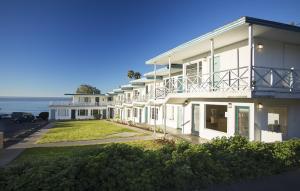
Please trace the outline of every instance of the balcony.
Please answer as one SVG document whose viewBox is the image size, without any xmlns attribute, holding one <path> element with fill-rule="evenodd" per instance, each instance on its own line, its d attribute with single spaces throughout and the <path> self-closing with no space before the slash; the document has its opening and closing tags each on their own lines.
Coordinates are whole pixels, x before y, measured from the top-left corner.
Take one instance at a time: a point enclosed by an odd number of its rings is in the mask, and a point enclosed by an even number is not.
<svg viewBox="0 0 300 191">
<path fill-rule="evenodd" d="M 145 94 L 147 95 L 137 95 L 133 97 L 133 101 L 136 102 L 147 102 L 150 96 L 150 94 Z"/>
<path fill-rule="evenodd" d="M 62 102 L 57 101 L 53 102 L 50 102 L 49 106 L 55 106 L 70 107 L 96 107 L 107 106 L 107 104 L 99 103 L 82 102 L 75 102 L 77 103 L 69 102 Z"/>
<path fill-rule="evenodd" d="M 251 68 L 251 73 L 250 68 L 246 66 L 246 67 L 235 68 L 216 72 L 209 74 L 204 74 L 201 76 L 180 76 L 172 77 L 169 84 L 165 84 L 165 86 L 156 88 L 156 98 L 165 98 L 168 94 L 173 93 L 178 93 L 176 94 L 185 93 L 203 93 L 207 92 L 214 93 L 219 93 L 222 97 L 222 93 L 226 93 L 227 95 L 231 92 L 237 95 L 240 92 L 253 92 L 257 94 L 264 95 L 270 94 L 270 92 L 275 93 L 284 93 L 293 94 L 300 93 L 300 71 L 293 68 L 280 68 L 262 67 L 256 66 Z"/>
</svg>

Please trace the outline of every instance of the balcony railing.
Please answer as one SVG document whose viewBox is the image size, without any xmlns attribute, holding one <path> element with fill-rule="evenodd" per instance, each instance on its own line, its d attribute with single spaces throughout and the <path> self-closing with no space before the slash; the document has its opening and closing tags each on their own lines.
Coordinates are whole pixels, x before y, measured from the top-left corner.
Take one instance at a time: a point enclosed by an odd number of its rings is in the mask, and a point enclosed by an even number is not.
<svg viewBox="0 0 300 191">
<path fill-rule="evenodd" d="M 81 102 L 66 102 L 52 101 L 54 102 L 50 102 L 49 105 L 52 106 L 68 106 L 85 107 L 100 106 L 105 106 L 108 104 L 101 103 L 97 103 Z"/>
<path fill-rule="evenodd" d="M 156 98 L 162 98 L 166 97 L 170 93 L 189 93 L 212 92 L 233 92 L 249 90 L 254 91 L 262 91 L 287 92 L 300 92 L 300 71 L 295 69 L 262 67 L 256 66 L 252 68 L 250 73 L 250 68 L 246 66 L 247 67 L 243 67 L 225 70 L 220 71 L 209 74 L 204 74 L 200 76 L 182 76 L 172 77 L 169 84 L 165 84 L 165 87 L 160 87 L 156 88 Z M 252 77 L 250 78 L 251 73 Z"/>
<path fill-rule="evenodd" d="M 139 95 L 133 96 L 133 101 L 138 102 L 147 102 L 150 96 L 150 94 L 147 94 L 143 95 Z"/>
</svg>

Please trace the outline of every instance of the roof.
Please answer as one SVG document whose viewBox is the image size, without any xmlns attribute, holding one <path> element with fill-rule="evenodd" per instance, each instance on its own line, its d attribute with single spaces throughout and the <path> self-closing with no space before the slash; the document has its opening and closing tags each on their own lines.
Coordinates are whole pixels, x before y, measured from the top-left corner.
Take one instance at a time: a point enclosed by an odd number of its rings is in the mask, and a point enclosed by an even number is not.
<svg viewBox="0 0 300 191">
<path fill-rule="evenodd" d="M 152 82 L 153 80 L 152 79 L 142 78 L 140 79 L 138 79 L 130 81 L 131 84 L 133 85 L 137 85 L 141 84 L 142 85 L 148 82 Z"/>
<path fill-rule="evenodd" d="M 120 88 L 116 88 L 118 89 L 113 89 L 113 92 L 118 93 L 122 93 L 124 91 Z"/>
<path fill-rule="evenodd" d="M 74 96 L 75 95 L 79 95 L 92 96 L 105 96 L 105 94 L 92 94 L 78 93 L 66 93 L 63 95 L 70 95 Z"/>
<path fill-rule="evenodd" d="M 162 67 L 164 68 L 157 69 L 156 72 L 156 76 L 167 76 L 169 73 L 169 69 L 166 67 Z M 176 72 L 180 72 L 183 70 L 180 68 L 171 68 L 171 74 L 178 73 Z M 152 72 L 145 73 L 144 76 L 146 77 L 150 77 L 155 75 L 155 71 L 150 71 Z"/>
<path fill-rule="evenodd" d="M 221 27 L 214 30 L 198 37 L 191 40 L 178 46 L 163 53 L 157 56 L 146 61 L 146 64 L 166 64 L 169 57 L 171 57 L 171 61 L 172 60 L 172 56 L 181 51 L 190 47 L 205 41 L 205 40 L 209 40 L 229 31 L 234 30 L 242 26 L 248 26 L 248 24 L 252 24 L 257 25 L 274 28 L 291 31 L 296 32 L 300 32 L 300 27 L 288 24 L 277 22 L 266 20 L 250 17 L 241 17 L 241 18 Z"/>
</svg>

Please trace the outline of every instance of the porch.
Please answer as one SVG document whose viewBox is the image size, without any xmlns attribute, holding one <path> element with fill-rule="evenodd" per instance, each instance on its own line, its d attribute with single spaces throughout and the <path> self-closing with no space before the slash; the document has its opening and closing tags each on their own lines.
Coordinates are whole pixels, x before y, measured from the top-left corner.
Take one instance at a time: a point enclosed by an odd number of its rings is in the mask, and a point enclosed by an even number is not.
<svg viewBox="0 0 300 191">
<path fill-rule="evenodd" d="M 195 144 L 199 144 L 206 143 L 210 140 L 205 139 L 195 135 L 187 134 L 183 134 L 181 129 L 172 128 L 170 127 L 166 127 L 166 135 L 167 137 L 170 136 L 177 138 L 182 139 L 189 142 Z M 151 125 L 143 123 L 136 123 L 135 125 L 139 126 L 138 127 L 150 129 L 153 131 L 155 127 L 154 125 Z M 162 125 L 157 125 L 156 128 L 157 132 L 163 132 L 164 128 L 164 126 Z"/>
<path fill-rule="evenodd" d="M 254 66 L 250 69 L 247 65 L 246 67 L 241 67 L 219 71 L 200 75 L 183 75 L 175 76 L 165 80 L 163 87 L 156 88 L 156 99 L 165 99 L 168 95 L 177 94 L 175 95 L 181 94 L 186 96 L 195 94 L 199 97 L 202 93 L 204 97 L 219 97 L 223 98 L 230 97 L 238 97 L 251 98 L 257 96 L 279 97 L 287 94 L 291 97 L 299 97 L 300 89 L 300 70 L 292 68 L 278 68 L 270 67 Z"/>
</svg>

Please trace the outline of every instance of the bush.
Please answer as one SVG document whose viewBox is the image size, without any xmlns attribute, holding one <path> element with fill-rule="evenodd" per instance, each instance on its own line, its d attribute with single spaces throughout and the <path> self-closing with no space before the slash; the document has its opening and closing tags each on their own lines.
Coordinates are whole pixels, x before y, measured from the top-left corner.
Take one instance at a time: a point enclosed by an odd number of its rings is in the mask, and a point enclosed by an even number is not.
<svg viewBox="0 0 300 191">
<path fill-rule="evenodd" d="M 229 183 L 230 182 L 273 174 L 300 167 L 300 140 L 292 140 L 280 143 L 269 144 L 265 143 L 249 142 L 244 138 L 240 137 L 214 139 L 211 143 L 199 145 L 194 145 L 184 142 L 177 143 L 167 142 L 163 148 L 156 150 L 144 150 L 139 147 L 130 146 L 125 144 L 115 144 L 84 151 L 86 152 L 78 152 L 78 156 L 74 158 L 68 158 L 66 157 L 48 161 L 33 161 L 8 167 L 0 171 L 0 187 L 4 190 L 120 190 L 198 190 L 209 186 L 213 184 Z"/>
<path fill-rule="evenodd" d="M 39 114 L 39 118 L 44 120 L 48 120 L 49 116 L 49 112 L 42 112 Z"/>
</svg>

